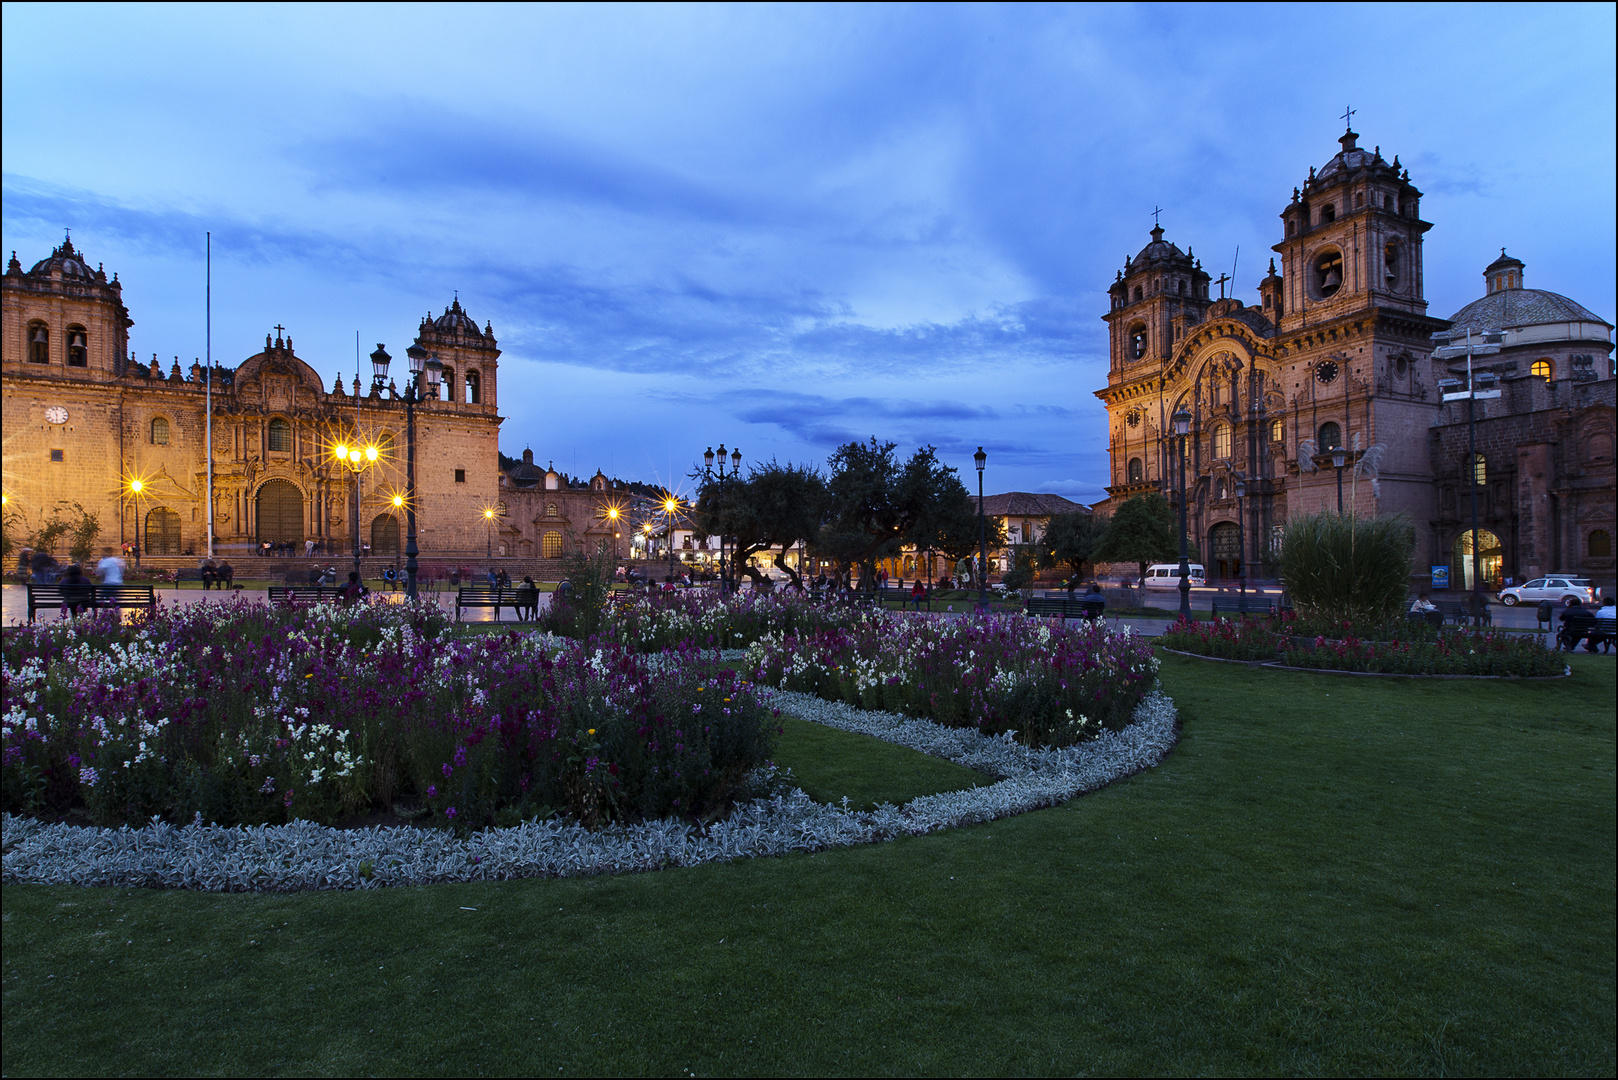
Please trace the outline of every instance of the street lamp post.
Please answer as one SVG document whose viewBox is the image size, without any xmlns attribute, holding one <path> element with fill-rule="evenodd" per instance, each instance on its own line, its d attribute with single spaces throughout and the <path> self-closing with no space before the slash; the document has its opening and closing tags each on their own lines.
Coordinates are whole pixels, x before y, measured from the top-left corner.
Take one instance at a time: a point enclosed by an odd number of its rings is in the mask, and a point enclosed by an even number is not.
<svg viewBox="0 0 1618 1080">
<path fill-rule="evenodd" d="M 722 594 L 731 591 L 726 559 L 726 542 L 722 520 L 720 526 L 720 589 Z M 717 469 L 718 493 L 715 498 L 716 505 L 723 498 L 727 483 L 725 466 L 727 451 L 722 442 L 717 453 Z M 731 469 L 728 479 L 732 482 L 737 479 L 742 458 L 738 447 L 730 452 Z M 715 453 L 710 446 L 704 453 L 705 477 L 711 482 L 714 476 Z"/>
<path fill-rule="evenodd" d="M 1246 482 L 1244 476 L 1238 472 L 1235 482 L 1235 494 L 1237 503 L 1239 554 L 1239 595 L 1245 608 L 1245 591 L 1247 563 L 1245 541 L 1245 518 L 1243 510 L 1243 502 L 1246 492 Z"/>
<path fill-rule="evenodd" d="M 1331 447 L 1331 458 L 1336 474 L 1337 498 L 1337 507 L 1339 515 L 1343 514 L 1344 510 L 1342 480 L 1342 472 L 1347 460 L 1346 450 L 1340 446 Z"/>
<path fill-rule="evenodd" d="M 1182 407 L 1173 414 L 1172 420 L 1178 440 L 1179 480 L 1179 540 L 1180 554 L 1179 569 L 1180 621 L 1189 622 L 1191 617 L 1188 548 L 1186 489 L 1186 441 L 1191 419 L 1191 414 Z"/>
<path fill-rule="evenodd" d="M 407 424 L 407 490 L 404 497 L 407 524 L 406 555 L 406 595 L 413 600 L 417 596 L 418 560 L 415 471 L 415 438 L 414 411 L 416 405 L 437 397 L 444 364 L 414 345 L 406 351 L 411 375 L 401 396 L 405 404 Z M 391 358 L 381 343 L 371 355 L 375 381 L 380 386 L 385 379 Z"/>
<path fill-rule="evenodd" d="M 666 520 L 666 545 L 668 557 L 668 575 L 666 580 L 672 585 L 674 577 L 674 527 L 679 506 L 679 500 L 671 495 L 665 497 L 663 506 Z"/>
<path fill-rule="evenodd" d="M 358 577 L 361 566 L 360 523 L 360 475 L 379 460 L 379 449 L 373 445 L 362 446 L 339 443 L 333 450 L 333 457 L 353 474 L 354 492 L 352 521 L 353 525 L 353 554 L 354 572 Z"/>
<path fill-rule="evenodd" d="M 1458 358 L 1463 351 L 1467 361 L 1465 391 L 1456 390 L 1458 382 L 1452 379 L 1440 380 L 1439 385 L 1444 403 L 1465 398 L 1468 405 L 1469 451 L 1465 466 L 1465 474 L 1470 492 L 1471 591 L 1474 620 L 1481 624 L 1487 601 L 1483 600 L 1479 561 L 1479 531 L 1477 493 L 1478 486 L 1477 467 L 1475 401 L 1501 397 L 1494 372 L 1473 372 L 1473 357 L 1498 353 L 1504 340 L 1500 330 L 1483 330 L 1481 344 L 1473 344 L 1471 328 L 1467 328 L 1465 344 L 1450 345 L 1450 334 L 1442 332 L 1433 335 L 1433 340 L 1441 346 L 1434 350 L 1434 359 Z"/>
<path fill-rule="evenodd" d="M 973 456 L 979 480 L 979 523 L 980 557 L 977 574 L 980 594 L 977 607 L 980 611 L 987 609 L 986 580 L 986 522 L 984 506 L 984 473 L 987 456 L 981 445 Z"/>
<path fill-rule="evenodd" d="M 140 479 L 132 479 L 129 486 L 135 502 L 135 522 L 134 559 L 136 567 L 140 566 L 141 551 L 140 532 L 141 515 L 140 506 L 140 500 L 144 485 Z"/>
</svg>

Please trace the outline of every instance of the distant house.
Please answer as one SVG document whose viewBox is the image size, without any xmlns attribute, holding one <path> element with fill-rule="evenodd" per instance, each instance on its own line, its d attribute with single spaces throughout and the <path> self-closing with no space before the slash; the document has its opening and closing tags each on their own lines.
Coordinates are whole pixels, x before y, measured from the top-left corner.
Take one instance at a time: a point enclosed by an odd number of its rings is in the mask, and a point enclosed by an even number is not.
<svg viewBox="0 0 1618 1080">
<path fill-rule="evenodd" d="M 1006 537 L 1007 547 L 991 552 L 989 557 L 1002 573 L 1009 568 L 1009 547 L 1036 542 L 1043 537 L 1047 523 L 1052 515 L 1076 512 L 1090 513 L 1090 508 L 1058 495 L 1021 492 L 1011 492 L 984 496 L 981 509 L 986 518 L 1001 525 Z"/>
</svg>

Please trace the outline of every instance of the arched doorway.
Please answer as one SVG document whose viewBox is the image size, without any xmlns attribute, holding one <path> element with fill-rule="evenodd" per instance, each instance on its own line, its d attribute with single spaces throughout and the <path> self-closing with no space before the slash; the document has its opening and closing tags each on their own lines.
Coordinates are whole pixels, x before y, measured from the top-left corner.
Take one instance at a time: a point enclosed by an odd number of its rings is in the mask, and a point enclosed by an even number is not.
<svg viewBox="0 0 1618 1080">
<path fill-rule="evenodd" d="M 287 480 L 274 479 L 267 482 L 259 489 L 256 499 L 257 540 L 262 543 L 301 545 L 303 537 L 303 501 L 301 491 Z"/>
<path fill-rule="evenodd" d="M 1214 566 L 1207 568 L 1214 570 L 1220 580 L 1233 580 L 1239 578 L 1242 572 L 1242 556 L 1240 531 L 1238 525 L 1232 522 L 1222 522 L 1214 525 L 1210 531 L 1209 544 Z"/>
<path fill-rule="evenodd" d="M 165 508 L 155 508 L 147 514 L 145 526 L 144 548 L 145 554 L 160 556 L 168 555 L 175 556 L 182 554 L 181 521 L 179 514 Z"/>
<path fill-rule="evenodd" d="M 1499 538 L 1488 530 L 1478 529 L 1477 566 L 1485 588 L 1496 588 L 1500 585 L 1503 566 L 1503 551 Z M 1472 591 L 1475 586 L 1473 579 L 1473 551 L 1472 534 L 1469 529 L 1456 539 L 1452 551 L 1451 581 L 1466 591 Z"/>
<path fill-rule="evenodd" d="M 398 520 L 392 514 L 381 514 L 374 519 L 371 526 L 371 553 L 375 556 L 397 556 L 400 550 L 400 532 Z"/>
</svg>

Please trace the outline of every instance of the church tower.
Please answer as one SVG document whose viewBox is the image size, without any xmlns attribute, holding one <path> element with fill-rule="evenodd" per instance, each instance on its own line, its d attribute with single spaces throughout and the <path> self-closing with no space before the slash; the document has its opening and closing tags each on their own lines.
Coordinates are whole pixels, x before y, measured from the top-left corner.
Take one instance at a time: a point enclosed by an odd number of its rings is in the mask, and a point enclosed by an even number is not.
<svg viewBox="0 0 1618 1080">
<path fill-rule="evenodd" d="M 1183 337 L 1185 327 L 1199 323 L 1209 304 L 1209 277 L 1194 257 L 1163 238 L 1165 230 L 1159 225 L 1151 230 L 1152 239 L 1133 259 L 1127 258 L 1110 291 L 1110 312 L 1104 318 L 1110 326 L 1110 370 L 1118 374 L 1148 364 L 1161 366 L 1171 354 L 1175 342 Z"/>
<path fill-rule="evenodd" d="M 410 355 L 436 356 L 444 366 L 441 394 L 443 399 L 455 404 L 461 409 L 497 414 L 497 362 L 500 352 L 490 324 L 480 330 L 459 303 L 457 296 L 441 316 L 434 320 L 430 314 L 422 320 L 415 343 L 408 350 Z"/>
<path fill-rule="evenodd" d="M 1420 219 L 1420 194 L 1395 158 L 1391 164 L 1382 159 L 1379 148 L 1369 152 L 1357 147 L 1357 134 L 1349 130 L 1339 139 L 1342 149 L 1318 173 L 1312 168 L 1301 190 L 1295 187 L 1290 205 L 1282 212 L 1284 239 L 1273 246 L 1284 262 L 1280 328 L 1284 332 L 1370 308 L 1396 309 L 1416 315 L 1425 315 L 1421 238 L 1432 225 Z"/>
</svg>

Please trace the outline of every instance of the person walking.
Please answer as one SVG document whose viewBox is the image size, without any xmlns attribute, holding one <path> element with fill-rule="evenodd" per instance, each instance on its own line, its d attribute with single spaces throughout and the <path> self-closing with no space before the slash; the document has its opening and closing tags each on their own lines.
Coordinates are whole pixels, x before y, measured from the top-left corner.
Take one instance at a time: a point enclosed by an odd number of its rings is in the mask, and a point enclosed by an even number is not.
<svg viewBox="0 0 1618 1080">
<path fill-rule="evenodd" d="M 103 548 L 103 557 L 97 564 L 97 573 L 102 585 L 122 585 L 124 581 L 125 562 L 115 554 L 115 549 L 110 546 Z"/>
</svg>

